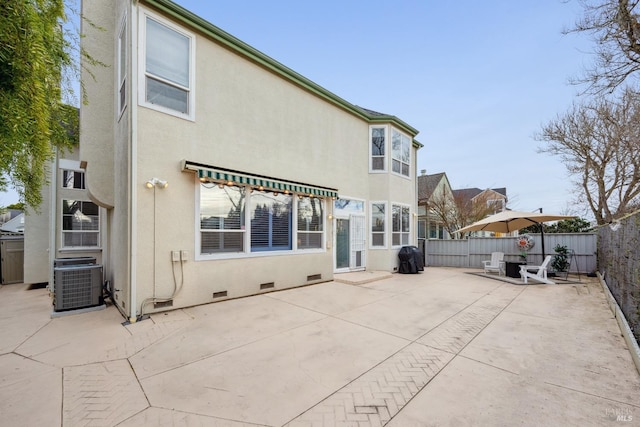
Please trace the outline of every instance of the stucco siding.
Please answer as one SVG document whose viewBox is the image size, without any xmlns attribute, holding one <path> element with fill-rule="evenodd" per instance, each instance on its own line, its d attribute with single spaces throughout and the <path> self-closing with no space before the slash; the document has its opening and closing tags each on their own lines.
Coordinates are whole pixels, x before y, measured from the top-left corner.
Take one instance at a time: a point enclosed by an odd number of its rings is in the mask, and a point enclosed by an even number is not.
<svg viewBox="0 0 640 427">
<path fill-rule="evenodd" d="M 89 19 L 93 25 L 89 25 L 83 18 L 81 26 L 83 49 L 104 65 L 90 65 L 85 60 L 82 72 L 82 78 L 85 84 L 87 104 L 82 106 L 80 116 L 80 159 L 87 162 L 86 173 L 86 184 L 94 202 L 104 207 L 114 207 L 114 117 L 115 113 L 114 104 L 115 93 L 114 76 L 115 39 L 117 32 L 113 7 L 124 2 L 82 1 L 82 14 Z"/>
</svg>

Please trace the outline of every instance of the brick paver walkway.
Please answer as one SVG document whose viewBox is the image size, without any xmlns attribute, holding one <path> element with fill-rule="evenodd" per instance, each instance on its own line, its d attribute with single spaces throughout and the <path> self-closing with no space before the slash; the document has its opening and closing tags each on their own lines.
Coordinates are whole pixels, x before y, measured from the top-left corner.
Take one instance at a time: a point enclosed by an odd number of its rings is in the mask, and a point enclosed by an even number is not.
<svg viewBox="0 0 640 427">
<path fill-rule="evenodd" d="M 388 422 L 447 365 L 452 358 L 457 354 L 525 289 L 503 286 L 482 297 L 398 352 L 287 424 L 292 427 L 303 426 L 382 426 Z"/>
</svg>

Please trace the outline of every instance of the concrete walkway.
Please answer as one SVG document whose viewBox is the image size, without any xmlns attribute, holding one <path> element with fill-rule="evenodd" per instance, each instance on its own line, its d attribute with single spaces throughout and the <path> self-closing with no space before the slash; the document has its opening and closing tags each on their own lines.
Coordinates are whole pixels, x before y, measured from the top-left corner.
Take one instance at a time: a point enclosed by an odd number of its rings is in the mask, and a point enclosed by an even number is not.
<svg viewBox="0 0 640 427">
<path fill-rule="evenodd" d="M 476 426 L 567 426 L 640 425 L 640 379 L 598 282 L 566 285 L 515 285 L 469 274 L 463 269 L 428 268 L 419 275 L 398 275 L 361 285 L 333 282 L 168 312 L 125 327 L 116 308 L 51 319 L 51 303 L 46 289 L 29 290 L 27 285 L 0 286 L 0 426 L 284 426 L 384 426 Z"/>
</svg>

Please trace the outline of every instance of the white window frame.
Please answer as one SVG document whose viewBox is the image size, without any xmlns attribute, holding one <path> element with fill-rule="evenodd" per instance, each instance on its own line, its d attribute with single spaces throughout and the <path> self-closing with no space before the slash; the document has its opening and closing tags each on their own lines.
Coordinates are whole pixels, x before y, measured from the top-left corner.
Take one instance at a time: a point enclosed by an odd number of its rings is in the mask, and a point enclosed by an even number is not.
<svg viewBox="0 0 640 427">
<path fill-rule="evenodd" d="M 305 251 L 323 249 L 324 247 L 326 227 L 325 215 L 326 209 L 326 204 L 323 199 L 315 198 L 311 198 L 307 196 L 300 196 L 298 197 L 294 197 L 294 203 L 295 207 L 293 210 L 296 216 L 293 220 L 293 226 L 295 229 L 293 232 L 294 243 L 293 241 L 294 249 Z M 321 205 L 320 207 L 321 211 L 320 218 L 320 231 L 306 230 L 300 230 L 299 228 L 298 217 L 299 205 L 302 199 L 313 199 L 320 200 Z M 298 248 L 298 234 L 314 235 L 315 234 L 320 235 L 320 248 Z"/>
<path fill-rule="evenodd" d="M 389 137 L 389 133 L 388 126 L 384 125 L 373 125 L 369 127 L 369 140 L 368 138 L 369 146 L 369 173 L 387 173 L 388 169 Z M 373 160 L 374 158 L 372 144 L 373 146 L 373 133 L 374 129 L 384 129 L 384 156 L 376 156 L 376 158 L 383 157 L 383 169 L 373 169 Z"/>
<path fill-rule="evenodd" d="M 374 250 L 379 249 L 387 249 L 389 244 L 388 240 L 389 220 L 389 203 L 386 201 L 371 201 L 369 205 L 370 205 L 369 214 L 369 242 L 370 240 L 369 248 Z M 374 209 L 374 205 L 384 205 L 385 212 L 384 217 L 384 230 L 381 232 L 374 232 L 373 230 L 374 220 L 373 215 L 375 211 Z M 374 245 L 374 235 L 382 235 L 384 243 L 383 245 Z"/>
<path fill-rule="evenodd" d="M 390 222 L 391 226 L 390 229 L 391 241 L 390 243 L 392 248 L 398 248 L 403 246 L 410 245 L 412 241 L 412 217 L 411 206 L 407 204 L 392 202 L 391 205 L 390 218 Z M 394 226 L 393 215 L 394 207 L 400 207 L 400 217 L 401 221 L 400 226 L 400 231 L 394 231 Z M 409 232 L 402 232 L 402 209 L 408 209 L 408 222 Z M 394 244 L 394 236 L 400 234 L 400 244 Z M 407 236 L 406 243 L 403 243 L 402 237 L 406 234 Z"/>
<path fill-rule="evenodd" d="M 391 154 L 390 158 L 391 163 L 391 167 L 390 169 L 393 174 L 399 176 L 409 179 L 411 179 L 411 175 L 412 167 L 411 169 L 412 153 L 412 138 L 408 135 L 395 128 L 392 128 L 390 134 L 390 142 Z M 394 156 L 393 143 L 394 132 L 396 132 L 400 135 L 401 139 L 401 151 L 400 156 L 402 156 L 402 147 L 404 142 L 402 138 L 406 138 L 409 149 L 409 163 L 403 162 L 401 157 L 397 158 Z M 393 169 L 393 164 L 394 160 L 400 162 L 400 172 L 395 172 Z M 402 173 L 403 165 L 406 165 L 408 173 L 406 175 Z"/>
<path fill-rule="evenodd" d="M 326 252 L 327 227 L 325 218 L 327 206 L 326 200 L 322 200 L 324 214 L 322 219 L 323 223 L 323 227 L 320 248 L 298 248 L 297 242 L 298 232 L 297 216 L 298 214 L 298 197 L 305 197 L 306 195 L 294 193 L 289 193 L 292 197 L 291 217 L 292 249 L 282 250 L 251 251 L 251 214 L 253 206 L 251 201 L 252 187 L 235 184 L 237 186 L 245 187 L 246 194 L 245 205 L 244 232 L 243 252 L 225 252 L 209 254 L 201 252 L 200 204 L 201 198 L 201 182 L 196 178 L 195 205 L 195 260 L 200 261 L 230 259 L 236 259 L 258 257 L 273 256 L 294 255 Z"/>
<path fill-rule="evenodd" d="M 126 83 L 127 77 L 127 16 L 125 15 L 122 21 L 117 42 L 117 56 L 116 60 L 117 66 L 117 90 L 118 120 L 120 119 L 127 105 L 127 85 Z"/>
<path fill-rule="evenodd" d="M 178 26 L 174 23 L 146 9 L 142 9 L 142 13 L 139 14 L 140 42 L 138 61 L 140 66 L 138 74 L 138 104 L 145 107 L 171 115 L 192 121 L 195 121 L 195 96 L 196 92 L 195 81 L 195 67 L 196 61 L 195 54 L 196 50 L 195 47 L 196 39 L 194 34 Z M 188 38 L 189 38 L 189 87 L 184 87 L 146 72 L 146 26 L 147 18 L 153 19 L 160 24 Z M 188 111 L 186 114 L 170 108 L 160 105 L 151 103 L 146 100 L 146 80 L 149 76 L 168 85 L 188 91 L 188 100 L 187 105 Z"/>
<path fill-rule="evenodd" d="M 98 230 L 64 230 L 64 208 L 61 206 L 60 215 L 60 242 L 61 250 L 93 250 L 101 248 L 101 210 L 100 206 L 96 205 L 97 209 L 97 218 Z M 95 246 L 67 246 L 65 243 L 65 235 L 71 233 L 95 233 L 97 236 Z M 64 197 L 60 200 L 63 207 L 66 200 L 71 200 L 84 203 L 92 203 L 94 202 L 80 198 Z"/>
</svg>

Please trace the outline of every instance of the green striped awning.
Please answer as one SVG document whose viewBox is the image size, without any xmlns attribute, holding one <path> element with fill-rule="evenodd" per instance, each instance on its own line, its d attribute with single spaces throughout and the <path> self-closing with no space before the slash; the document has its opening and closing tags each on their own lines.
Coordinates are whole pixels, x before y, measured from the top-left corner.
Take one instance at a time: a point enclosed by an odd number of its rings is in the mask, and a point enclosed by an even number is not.
<svg viewBox="0 0 640 427">
<path fill-rule="evenodd" d="M 325 187 L 254 174 L 222 168 L 184 160 L 182 167 L 182 171 L 191 171 L 196 172 L 199 178 L 204 181 L 217 181 L 232 182 L 239 185 L 246 185 L 258 188 L 262 187 L 267 190 L 279 191 L 283 192 L 288 191 L 292 193 L 311 195 L 318 197 L 332 197 L 337 198 L 338 194 L 338 189 Z"/>
</svg>

